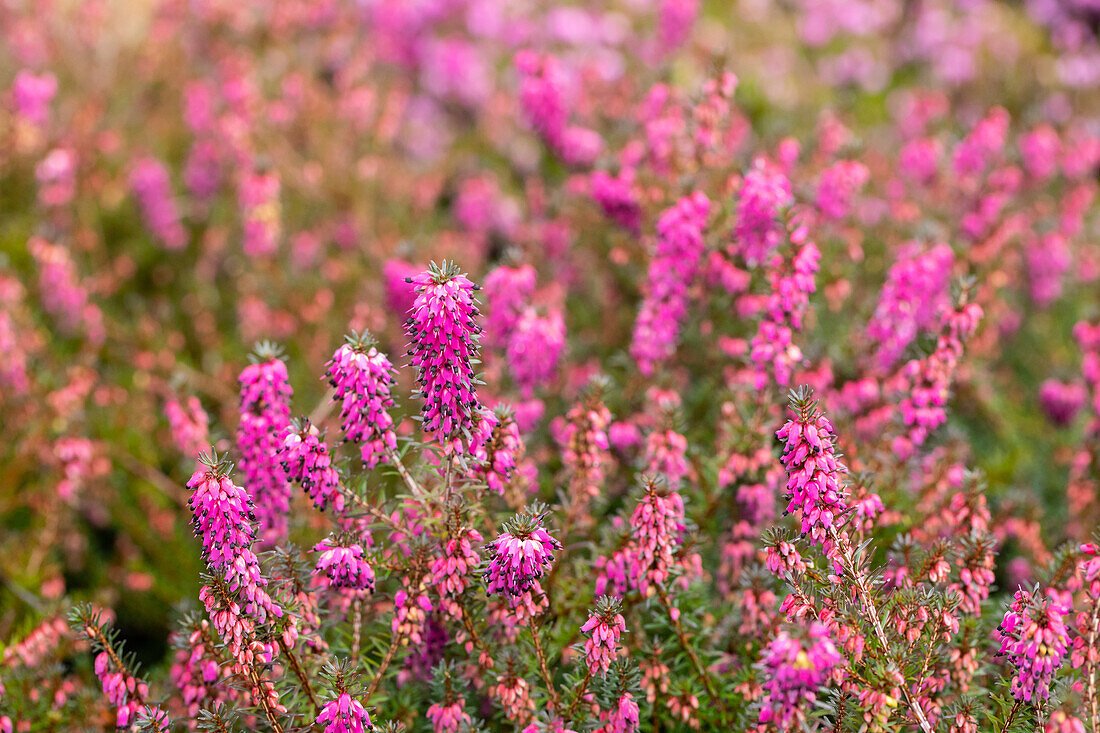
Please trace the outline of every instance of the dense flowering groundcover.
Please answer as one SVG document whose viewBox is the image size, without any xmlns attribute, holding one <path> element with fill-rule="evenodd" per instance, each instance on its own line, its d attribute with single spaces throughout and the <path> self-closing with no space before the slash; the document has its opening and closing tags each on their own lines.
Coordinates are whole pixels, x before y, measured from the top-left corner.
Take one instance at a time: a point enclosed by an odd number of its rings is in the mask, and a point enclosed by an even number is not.
<svg viewBox="0 0 1100 733">
<path fill-rule="evenodd" d="M 84 730 L 211 731 L 809 731 L 1100 732 L 1100 223 L 1095 202 L 1100 164 L 1100 11 L 1091 0 L 736 0 L 619 0 L 571 4 L 522 0 L 141 0 L 0 0 L 0 732 Z"/>
</svg>

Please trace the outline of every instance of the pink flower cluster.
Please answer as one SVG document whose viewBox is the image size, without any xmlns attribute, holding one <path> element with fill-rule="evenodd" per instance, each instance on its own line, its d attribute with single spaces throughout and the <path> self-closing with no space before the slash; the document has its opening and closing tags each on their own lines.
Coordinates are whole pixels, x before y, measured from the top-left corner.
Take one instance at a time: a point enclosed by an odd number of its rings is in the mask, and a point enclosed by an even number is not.
<svg viewBox="0 0 1100 733">
<path fill-rule="evenodd" d="M 485 344 L 494 348 L 506 349 L 512 335 L 535 290 L 536 282 L 536 270 L 530 265 L 515 267 L 503 265 L 493 269 L 486 275 L 484 283 L 484 295 L 489 306 L 484 329 Z"/>
<path fill-rule="evenodd" d="M 781 460 L 788 474 L 786 486 L 789 499 L 787 511 L 801 513 L 801 533 L 810 534 L 814 541 L 829 548 L 828 532 L 833 528 L 836 519 L 846 508 L 842 475 L 848 470 L 837 458 L 834 445 L 835 435 L 831 422 L 819 412 L 809 390 L 800 390 L 792 396 L 791 410 L 795 412 L 795 419 L 789 419 L 777 433 L 777 437 L 785 443 Z"/>
<path fill-rule="evenodd" d="M 199 453 L 209 447 L 209 418 L 198 398 L 192 395 L 183 401 L 173 396 L 165 402 L 165 415 L 177 447 L 188 457 L 197 457 Z"/>
<path fill-rule="evenodd" d="M 680 494 L 650 481 L 645 487 L 644 494 L 631 516 L 630 523 L 633 535 L 625 553 L 625 569 L 630 585 L 648 597 L 656 592 L 656 586 L 665 583 L 668 579 L 675 560 L 674 553 L 679 534 L 683 528 L 684 510 L 683 500 Z"/>
<path fill-rule="evenodd" d="M 704 232 L 711 207 L 709 199 L 700 191 L 684 198 L 661 215 L 657 225 L 657 244 L 649 269 L 646 292 L 635 326 L 631 352 L 643 374 L 652 376 L 655 366 L 672 356 L 675 351 L 681 325 L 687 313 L 689 289 L 695 279 L 701 257 L 705 248 Z"/>
<path fill-rule="evenodd" d="M 375 573 L 365 557 L 363 548 L 361 544 L 341 535 L 331 536 L 315 545 L 312 550 L 320 555 L 316 564 L 316 574 L 325 576 L 332 587 L 349 590 L 373 592 L 375 587 Z"/>
<path fill-rule="evenodd" d="M 279 446 L 279 455 L 282 467 L 288 479 L 299 483 L 319 510 L 323 511 L 331 502 L 337 514 L 344 510 L 344 496 L 340 489 L 340 477 L 333 465 L 329 449 L 316 427 L 306 418 L 292 422 L 287 428 L 282 442 Z"/>
<path fill-rule="evenodd" d="M 542 524 L 543 514 L 536 509 L 522 512 L 506 525 L 500 536 L 489 544 L 493 554 L 485 573 L 488 594 L 500 593 L 515 597 L 530 589 L 550 568 L 555 551 L 562 548 L 561 543 L 544 529 Z"/>
<path fill-rule="evenodd" d="M 816 699 L 818 690 L 832 678 L 835 671 L 844 665 L 844 658 L 837 649 L 824 625 L 813 622 L 803 640 L 782 631 L 770 642 L 761 659 L 761 667 L 765 678 L 763 684 L 764 696 L 760 713 L 760 723 L 773 723 L 782 730 L 797 729 L 799 720 L 803 722 Z"/>
<path fill-rule="evenodd" d="M 525 446 L 513 411 L 506 406 L 498 406 L 494 411 L 495 426 L 490 439 L 477 450 L 474 457 L 480 462 L 474 472 L 483 478 L 490 490 L 502 495 L 514 476 L 518 461 L 523 457 Z"/>
<path fill-rule="evenodd" d="M 365 733 L 373 729 L 369 714 L 360 701 L 351 697 L 349 693 L 345 691 L 325 704 L 315 720 L 315 724 L 324 728 L 324 733 Z"/>
<path fill-rule="evenodd" d="M 237 445 L 239 456 L 239 466 L 244 476 L 244 483 L 254 504 L 260 532 L 265 541 L 273 541 L 285 537 L 287 530 L 287 518 L 290 508 L 291 488 L 279 457 L 279 450 L 290 423 L 290 400 L 292 393 L 285 364 L 274 347 L 268 344 L 260 344 L 253 363 L 243 370 L 239 378 L 240 388 L 240 421 L 237 432 Z"/>
<path fill-rule="evenodd" d="M 334 399 L 341 404 L 342 429 L 348 440 L 361 444 L 360 451 L 363 463 L 368 469 L 389 460 L 389 455 L 397 446 L 393 419 L 387 410 L 395 404 L 390 392 L 396 371 L 387 356 L 378 350 L 368 334 L 353 334 L 335 353 L 327 365 L 327 375 L 334 390 Z"/>
<path fill-rule="evenodd" d="M 61 245 L 52 244 L 38 237 L 32 237 L 26 246 L 39 268 L 39 291 L 43 308 L 57 319 L 63 330 L 73 333 L 81 331 L 92 343 L 101 343 L 104 337 L 103 316 L 98 307 L 90 302 L 88 291 L 81 281 L 69 251 Z"/>
<path fill-rule="evenodd" d="M 765 303 L 765 313 L 750 344 L 750 360 L 754 368 L 753 383 L 756 389 L 763 389 L 771 377 L 779 387 L 789 386 L 795 367 L 802 363 L 803 355 L 793 339 L 794 332 L 802 328 L 804 315 L 811 295 L 816 289 L 815 276 L 819 268 L 820 253 L 815 243 L 807 239 L 806 226 L 796 226 L 790 237 L 793 251 L 789 262 L 776 254 L 772 256 L 768 271 L 770 290 Z"/>
<path fill-rule="evenodd" d="M 784 233 L 784 227 L 780 216 L 782 211 L 793 203 L 790 182 L 784 172 L 762 157 L 754 160 L 752 168 L 744 177 L 737 207 L 734 237 L 737 249 L 748 264 L 753 266 L 767 262 L 779 244 Z"/>
<path fill-rule="evenodd" d="M 528 308 L 523 311 L 509 337 L 506 352 L 507 361 L 511 369 L 512 375 L 524 398 L 532 397 L 536 388 L 550 383 L 554 377 L 565 343 L 565 326 L 561 311 L 554 309 L 544 316 L 539 314 L 534 308 Z"/>
<path fill-rule="evenodd" d="M 261 573 L 257 556 L 253 550 L 256 528 L 251 500 L 243 488 L 233 483 L 228 474 L 228 467 L 211 456 L 192 476 L 187 485 L 193 492 L 188 502 L 193 514 L 191 525 L 195 533 L 202 541 L 202 558 L 209 568 L 223 579 L 231 591 L 240 593 L 245 603 L 244 610 L 262 624 L 271 617 L 282 617 L 283 611 L 265 589 L 269 581 Z"/>
<path fill-rule="evenodd" d="M 187 245 L 187 235 L 180 221 L 180 215 L 172 193 L 171 184 L 168 171 L 162 162 L 149 156 L 139 159 L 134 165 L 130 174 L 130 184 L 141 210 L 147 226 L 168 250 L 179 250 Z"/>
<path fill-rule="evenodd" d="M 477 288 L 454 264 L 444 261 L 441 267 L 432 265 L 429 270 L 412 279 L 418 294 L 405 330 L 410 340 L 408 353 L 416 370 L 420 394 L 424 400 L 421 416 L 423 431 L 443 443 L 448 451 L 471 453 L 488 438 L 491 425 L 475 391 L 476 378 L 473 371 L 473 362 L 479 355 L 478 336 L 482 330 L 475 320 L 479 313 L 473 293 Z"/>
<path fill-rule="evenodd" d="M 524 118 L 550 148 L 566 162 L 573 165 L 589 165 L 596 158 L 602 147 L 602 140 L 597 132 L 583 127 L 569 124 L 570 112 L 570 80 L 559 59 L 551 55 L 541 55 L 529 49 L 518 53 L 515 58 L 515 67 L 520 76 L 519 101 Z"/>
<path fill-rule="evenodd" d="M 625 621 L 621 612 L 621 604 L 618 599 L 604 596 L 597 600 L 596 607 L 588 619 L 581 627 L 582 632 L 590 635 L 585 644 L 586 662 L 591 673 L 596 675 L 605 676 L 615 655 L 617 654 L 620 634 L 626 631 Z"/>
<path fill-rule="evenodd" d="M 431 568 L 432 580 L 435 586 L 442 595 L 455 596 L 462 594 L 468 586 L 469 576 L 480 565 L 480 557 L 473 547 L 473 543 L 482 541 L 482 537 L 476 529 L 465 528 L 447 540 L 443 554 L 433 560 Z"/>
<path fill-rule="evenodd" d="M 885 371 L 893 367 L 906 349 L 922 331 L 932 324 L 947 304 L 947 285 L 954 259 L 953 252 L 948 245 L 942 244 L 923 250 L 918 243 L 913 243 L 902 248 L 896 263 L 891 266 L 874 314 L 867 327 L 867 335 L 878 344 L 875 359 L 878 368 Z"/>
<path fill-rule="evenodd" d="M 1037 591 L 1026 591 L 1021 588 L 1015 593 L 1014 600 L 999 626 L 998 633 L 1000 641 L 999 654 L 1005 655 L 1017 671 L 1011 689 L 1015 698 L 1027 702 L 1049 698 L 1051 685 L 1069 649 L 1069 633 L 1063 618 L 1072 610 L 1051 594 L 1040 595 Z"/>
</svg>

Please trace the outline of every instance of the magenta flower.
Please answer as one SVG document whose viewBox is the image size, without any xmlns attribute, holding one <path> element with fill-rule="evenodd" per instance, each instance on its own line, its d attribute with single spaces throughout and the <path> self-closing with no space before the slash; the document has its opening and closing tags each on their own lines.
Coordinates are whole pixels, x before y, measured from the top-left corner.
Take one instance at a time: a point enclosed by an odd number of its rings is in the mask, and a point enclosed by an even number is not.
<svg viewBox="0 0 1100 733">
<path fill-rule="evenodd" d="M 658 39 L 661 50 L 667 53 L 677 49 L 687 41 L 699 11 L 699 0 L 662 0 L 658 13 Z"/>
<path fill-rule="evenodd" d="M 822 172 L 818 184 L 816 205 L 826 219 L 840 220 L 850 212 L 852 198 L 866 183 L 869 178 L 869 171 L 862 163 L 855 161 L 838 161 Z"/>
<path fill-rule="evenodd" d="M 233 483 L 228 474 L 230 465 L 214 456 L 202 456 L 200 460 L 201 466 L 186 484 L 193 492 L 188 502 L 193 514 L 191 525 L 195 533 L 202 541 L 202 557 L 207 566 L 224 580 L 230 591 L 239 592 L 245 603 L 245 611 L 262 624 L 269 616 L 282 617 L 282 610 L 266 591 L 267 579 L 261 573 L 258 559 L 252 548 L 255 541 L 256 528 L 251 499 L 243 488 Z"/>
<path fill-rule="evenodd" d="M 1063 604 L 1052 591 L 1039 595 L 1038 590 L 1026 591 L 1021 588 L 1015 594 L 1010 609 L 1006 612 L 997 632 L 1000 639 L 999 654 L 1005 655 L 1018 672 L 1011 684 L 1012 695 L 1018 700 L 1029 702 L 1038 699 L 1048 699 L 1054 678 L 1063 662 L 1069 647 L 1069 634 L 1063 617 L 1071 614 L 1072 606 Z"/>
<path fill-rule="evenodd" d="M 608 733 L 635 733 L 639 730 L 640 720 L 640 713 L 639 708 L 631 693 L 624 693 L 616 703 L 610 715 L 608 723 Z"/>
<path fill-rule="evenodd" d="M 816 699 L 817 691 L 832 677 L 835 670 L 844 664 L 844 659 L 830 639 L 828 629 L 818 622 L 813 622 L 805 639 L 794 638 L 785 631 L 780 632 L 765 650 L 761 664 L 765 679 L 763 686 L 764 696 L 759 720 L 763 723 L 774 723 L 782 730 L 797 729 Z"/>
<path fill-rule="evenodd" d="M 464 528 L 446 542 L 444 555 L 434 559 L 431 566 L 432 581 L 436 589 L 444 596 L 457 596 L 464 592 L 468 584 L 468 576 L 480 564 L 480 557 L 473 548 L 473 543 L 482 541 L 482 537 L 476 529 Z"/>
<path fill-rule="evenodd" d="M 793 203 L 790 183 L 783 172 L 764 158 L 757 158 L 753 163 L 752 169 L 745 175 L 737 208 L 737 219 L 734 232 L 735 243 L 745 262 L 752 266 L 766 262 L 773 251 L 779 246 L 784 229 L 780 216 L 781 212 Z"/>
<path fill-rule="evenodd" d="M 371 335 L 365 333 L 348 335 L 347 342 L 338 349 L 328 363 L 327 375 L 334 390 L 334 400 L 340 402 L 343 431 L 348 440 L 361 444 L 360 451 L 363 464 L 369 469 L 381 462 L 387 462 L 389 454 L 395 450 L 397 445 L 393 419 L 387 409 L 395 404 L 391 392 L 396 371 L 385 354 L 377 350 Z"/>
<path fill-rule="evenodd" d="M 317 717 L 315 723 L 324 727 L 324 733 L 363 733 L 374 729 L 367 711 L 359 700 L 352 698 L 348 692 L 344 691 L 337 697 L 324 704 L 322 711 Z"/>
<path fill-rule="evenodd" d="M 504 527 L 505 531 L 489 545 L 494 554 L 485 573 L 488 593 L 502 593 L 513 596 L 519 595 L 530 588 L 551 566 L 554 551 L 562 548 L 562 544 L 542 527 L 544 512 L 538 505 L 518 515 Z"/>
<path fill-rule="evenodd" d="M 43 127 L 48 124 L 50 116 L 50 104 L 57 92 L 58 84 L 56 77 L 50 71 L 37 75 L 23 68 L 15 77 L 12 88 L 12 97 L 16 111 L 24 120 L 38 127 Z"/>
<path fill-rule="evenodd" d="M 485 298 L 488 305 L 488 312 L 485 322 L 484 334 L 486 344 L 494 348 L 505 349 L 535 289 L 536 281 L 536 271 L 529 264 L 518 267 L 499 266 L 488 273 L 485 278 L 484 287 Z"/>
<path fill-rule="evenodd" d="M 687 313 L 688 290 L 695 278 L 705 246 L 703 235 L 711 205 L 709 199 L 700 191 L 682 199 L 662 214 L 657 225 L 657 246 L 649 268 L 646 293 L 637 318 L 630 352 L 644 375 L 652 376 L 656 365 L 668 359 L 675 351 L 681 325 Z"/>
<path fill-rule="evenodd" d="M 648 597 L 656 592 L 656 586 L 668 580 L 674 561 L 674 551 L 678 541 L 678 534 L 683 528 L 684 508 L 682 496 L 655 481 L 648 481 L 645 486 L 645 492 L 631 516 L 630 524 L 633 532 L 627 555 L 629 578 L 632 586 Z"/>
<path fill-rule="evenodd" d="M 582 632 L 590 635 L 585 644 L 586 662 L 591 673 L 605 676 L 618 650 L 620 634 L 626 631 L 625 621 L 621 612 L 621 602 L 616 598 L 602 596 L 597 601 L 595 609 L 581 628 Z"/>
<path fill-rule="evenodd" d="M 427 271 L 412 279 L 418 294 L 406 328 L 410 341 L 408 354 L 416 370 L 420 394 L 424 400 L 421 416 L 423 431 L 444 444 L 446 450 L 458 453 L 473 453 L 488 437 L 492 427 L 475 391 L 477 380 L 472 367 L 479 355 L 478 336 L 482 330 L 476 321 L 479 311 L 473 294 L 477 287 L 454 264 L 444 261 L 442 266 L 431 265 Z"/>
<path fill-rule="evenodd" d="M 165 413 L 174 441 L 181 452 L 190 457 L 196 457 L 203 450 L 209 446 L 209 419 L 198 398 L 192 395 L 184 402 L 174 397 L 168 399 L 165 405 Z"/>
<path fill-rule="evenodd" d="M 902 248 L 896 262 L 891 266 L 874 314 L 867 327 L 867 335 L 879 344 L 876 356 L 877 367 L 884 371 L 891 368 L 921 331 L 934 323 L 941 309 L 947 305 L 947 286 L 954 259 L 952 248 L 942 243 L 924 251 L 916 242 Z"/>
<path fill-rule="evenodd" d="M 457 733 L 463 725 L 471 723 L 471 717 L 464 711 L 462 700 L 449 703 L 434 703 L 427 709 L 427 717 L 432 721 L 434 733 Z"/>
<path fill-rule="evenodd" d="M 524 398 L 531 398 L 536 388 L 549 384 L 554 377 L 565 343 L 565 328 L 561 310 L 553 309 L 545 316 L 539 315 L 534 308 L 527 308 L 517 321 L 507 344 L 506 355 L 513 377 Z"/>
<path fill-rule="evenodd" d="M 484 443 L 474 454 L 480 465 L 474 468 L 475 474 L 482 477 L 490 490 L 502 495 L 514 476 L 518 461 L 524 454 L 524 443 L 512 408 L 506 405 L 499 405 L 494 410 L 493 416 L 495 423 L 490 440 Z"/>
<path fill-rule="evenodd" d="M 319 510 L 323 511 L 330 501 L 337 513 L 342 512 L 344 507 L 344 497 L 340 490 L 340 476 L 333 466 L 329 449 L 316 427 L 306 418 L 294 420 L 287 428 L 279 448 L 279 459 L 288 479 L 299 483 Z"/>
<path fill-rule="evenodd" d="M 846 509 L 844 488 L 840 477 L 848 471 L 835 454 L 833 425 L 818 410 L 810 389 L 802 387 L 791 394 L 791 409 L 795 414 L 794 418 L 787 421 L 776 435 L 785 442 L 781 460 L 788 474 L 787 493 L 790 499 L 787 512 L 801 512 L 801 532 L 810 534 L 814 541 L 825 546 L 828 553 L 831 546 L 827 534 L 839 514 Z"/>
<path fill-rule="evenodd" d="M 315 574 L 326 576 L 331 586 L 343 589 L 373 592 L 375 587 L 375 573 L 365 558 L 363 546 L 343 534 L 338 536 L 331 536 L 315 545 L 313 551 L 321 554 L 316 565 Z"/>
<path fill-rule="evenodd" d="M 154 235 L 159 239 L 167 250 L 178 250 L 187 245 L 187 235 L 180 221 L 180 215 L 173 195 L 168 171 L 162 162 L 152 157 L 143 157 L 136 162 L 130 174 L 130 184 L 146 224 Z"/>
<path fill-rule="evenodd" d="M 604 171 L 595 171 L 590 179 L 591 195 L 607 217 L 627 231 L 636 235 L 641 231 L 642 209 L 638 193 L 634 185 L 634 172 L 632 168 L 627 168 L 614 178 Z"/>
<path fill-rule="evenodd" d="M 1054 424 L 1060 426 L 1065 426 L 1071 423 L 1084 405 L 1087 400 L 1088 394 L 1083 385 L 1071 382 L 1067 383 L 1052 379 L 1047 379 L 1040 385 L 1039 398 L 1043 410 Z"/>
<path fill-rule="evenodd" d="M 243 370 L 240 376 L 240 421 L 237 434 L 237 443 L 244 482 L 254 503 L 261 534 L 265 541 L 276 541 L 286 536 L 291 494 L 291 488 L 278 455 L 280 445 L 290 424 L 290 410 L 289 401 L 292 393 L 285 364 L 282 360 L 277 347 L 263 342 L 257 348 L 251 364 Z"/>
</svg>

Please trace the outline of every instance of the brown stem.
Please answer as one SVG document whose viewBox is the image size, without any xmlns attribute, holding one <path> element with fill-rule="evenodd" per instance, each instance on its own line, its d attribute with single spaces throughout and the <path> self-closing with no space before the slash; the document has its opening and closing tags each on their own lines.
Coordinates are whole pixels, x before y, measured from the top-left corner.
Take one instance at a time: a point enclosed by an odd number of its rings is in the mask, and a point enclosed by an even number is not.
<svg viewBox="0 0 1100 733">
<path fill-rule="evenodd" d="M 674 626 L 678 639 L 688 656 L 696 673 L 704 685 L 711 700 L 715 702 L 720 708 L 724 709 L 724 704 L 716 693 L 709 675 L 706 671 L 689 641 L 678 616 L 674 612 L 666 592 L 662 586 L 655 584 L 661 602 Z"/>
<path fill-rule="evenodd" d="M 548 669 L 546 658 L 541 642 L 538 630 L 536 619 L 532 617 L 529 627 L 531 631 L 534 646 L 539 666 L 540 673 L 549 693 L 551 701 L 551 708 L 555 710 L 559 708 L 560 704 L 560 699 L 557 692 Z"/>
<path fill-rule="evenodd" d="M 576 707 L 585 694 L 592 678 L 592 670 L 590 666 L 586 672 L 585 678 L 565 713 L 563 717 L 566 722 L 571 722 L 573 713 Z"/>
<path fill-rule="evenodd" d="M 392 639 L 389 647 L 371 683 L 361 702 L 365 705 L 376 691 L 383 677 L 397 650 L 401 638 L 399 634 L 395 634 Z"/>
<path fill-rule="evenodd" d="M 352 614 L 353 618 L 353 638 L 351 652 L 351 665 L 355 666 L 359 653 L 361 638 L 361 599 L 357 596 L 353 602 Z"/>
<path fill-rule="evenodd" d="M 835 526 L 830 526 L 829 534 L 837 548 L 840 549 L 842 559 L 846 565 L 850 576 L 859 596 L 866 615 L 885 654 L 889 649 L 888 642 L 870 591 L 866 577 L 857 568 L 853 549 L 848 537 L 837 532 Z M 919 704 L 911 695 L 907 685 L 900 685 L 902 694 L 924 733 L 933 733 L 933 729 Z"/>
<path fill-rule="evenodd" d="M 1022 704 L 1021 700 L 1017 700 L 1011 709 L 1009 715 L 999 733 L 1006 733 L 1008 732 L 1015 717 Z"/>
<path fill-rule="evenodd" d="M 314 708 L 315 712 L 319 715 L 322 709 L 317 699 L 308 676 L 305 672 L 297 658 L 281 636 L 278 636 L 278 643 L 284 655 L 288 660 L 293 671 L 298 678 L 310 701 Z"/>
<path fill-rule="evenodd" d="M 401 477 L 408 488 L 417 499 L 423 501 L 426 497 L 425 492 L 411 475 L 394 449 L 387 449 L 386 454 L 390 461 Z"/>
<path fill-rule="evenodd" d="M 253 664 L 245 665 L 250 681 L 255 689 L 260 700 L 260 704 L 272 728 L 275 733 L 283 733 L 283 729 L 276 716 L 275 710 L 270 706 L 270 702 L 267 695 L 263 694 L 262 682 Z"/>
</svg>

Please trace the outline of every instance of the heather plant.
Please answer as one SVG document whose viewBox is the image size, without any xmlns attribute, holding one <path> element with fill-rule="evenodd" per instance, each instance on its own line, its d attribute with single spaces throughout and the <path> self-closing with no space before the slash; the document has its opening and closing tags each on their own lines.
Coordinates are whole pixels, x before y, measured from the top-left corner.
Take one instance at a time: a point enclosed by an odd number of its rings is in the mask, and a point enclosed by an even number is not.
<svg viewBox="0 0 1100 733">
<path fill-rule="evenodd" d="M 1100 732 L 1100 222 L 1095 205 L 1100 157 L 1098 14 L 1089 2 L 900 0 L 524 3 L 497 0 L 0 3 L 0 642 L 0 730 L 574 732 L 690 731 Z"/>
</svg>

